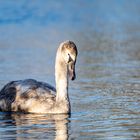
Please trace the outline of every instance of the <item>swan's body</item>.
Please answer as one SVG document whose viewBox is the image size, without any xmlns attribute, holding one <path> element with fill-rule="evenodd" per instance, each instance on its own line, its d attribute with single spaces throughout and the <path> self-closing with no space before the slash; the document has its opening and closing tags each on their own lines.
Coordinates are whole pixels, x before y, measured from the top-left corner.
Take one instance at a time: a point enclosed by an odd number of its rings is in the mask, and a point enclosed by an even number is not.
<svg viewBox="0 0 140 140">
<path fill-rule="evenodd" d="M 75 44 L 71 41 L 67 41 L 62 43 L 61 43 L 58 49 L 56 57 L 55 70 L 56 89 L 50 85 L 46 83 L 37 81 L 32 79 L 21 80 L 17 81 L 13 81 L 4 86 L 2 90 L 0 92 L 0 110 L 3 111 L 20 111 L 24 112 L 41 113 L 70 113 L 70 105 L 68 93 L 68 74 L 73 81 L 75 78 L 75 66 L 77 54 L 77 49 Z"/>
</svg>

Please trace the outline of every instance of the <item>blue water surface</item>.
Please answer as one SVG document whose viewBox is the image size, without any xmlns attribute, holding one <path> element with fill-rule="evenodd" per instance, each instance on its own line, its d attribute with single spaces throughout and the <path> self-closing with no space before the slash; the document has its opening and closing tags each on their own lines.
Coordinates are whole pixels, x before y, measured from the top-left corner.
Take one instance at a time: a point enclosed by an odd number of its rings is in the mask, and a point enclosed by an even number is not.
<svg viewBox="0 0 140 140">
<path fill-rule="evenodd" d="M 0 112 L 0 139 L 10 140 L 13 139 L 54 139 L 59 140 L 76 139 L 83 140 L 87 139 L 116 140 L 140 140 L 140 23 L 140 0 L 84 0 L 70 1 L 62 0 L 58 1 L 54 0 L 13 0 L 0 0 L 0 89 L 9 81 L 29 78 L 33 78 L 42 81 L 55 85 L 54 70 L 55 54 L 59 43 L 65 40 L 73 40 L 76 44 L 79 52 L 76 67 L 77 78 L 75 82 L 70 82 L 69 89 L 69 93 L 72 109 L 71 115 L 28 114 Z"/>
</svg>

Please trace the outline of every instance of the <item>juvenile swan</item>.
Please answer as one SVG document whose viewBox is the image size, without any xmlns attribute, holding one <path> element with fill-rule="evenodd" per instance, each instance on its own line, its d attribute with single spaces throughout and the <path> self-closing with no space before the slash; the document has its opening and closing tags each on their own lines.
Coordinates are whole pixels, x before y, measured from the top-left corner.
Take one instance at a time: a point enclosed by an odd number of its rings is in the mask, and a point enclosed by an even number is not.
<svg viewBox="0 0 140 140">
<path fill-rule="evenodd" d="M 73 80 L 74 80 L 76 76 L 75 73 L 75 66 L 77 55 L 77 49 L 75 44 L 71 41 L 66 41 L 62 43 L 61 43 L 57 51 L 56 58 L 55 67 L 55 71 L 56 89 L 50 85 L 46 83 L 37 81 L 32 79 L 21 80 L 17 81 L 13 81 L 4 86 L 2 90 L 0 92 L 0 110 L 3 111 L 19 111 L 23 112 L 42 113 L 70 113 L 70 105 L 68 93 L 68 75 L 72 81 Z"/>
</svg>

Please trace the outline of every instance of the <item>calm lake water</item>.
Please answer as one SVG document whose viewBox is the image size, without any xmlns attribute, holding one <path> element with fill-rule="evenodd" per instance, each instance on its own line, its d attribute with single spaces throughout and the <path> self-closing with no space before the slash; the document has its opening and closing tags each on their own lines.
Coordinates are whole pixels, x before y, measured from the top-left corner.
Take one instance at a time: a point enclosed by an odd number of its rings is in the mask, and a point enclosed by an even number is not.
<svg viewBox="0 0 140 140">
<path fill-rule="evenodd" d="M 28 139 L 69 140 L 95 140 L 140 140 L 140 23 L 140 0 L 89 0 L 67 1 L 63 0 L 60 2 L 54 0 L 50 1 L 41 0 L 39 1 L 29 1 L 25 0 L 17 1 L 7 1 L 1 0 L 0 3 L 0 89 L 9 81 L 21 79 L 32 78 L 55 85 L 54 70 L 54 65 L 56 50 L 60 42 L 69 39 L 74 41 L 77 45 L 79 52 L 76 67 L 77 78 L 74 82 L 70 82 L 69 91 L 72 109 L 71 115 L 28 114 L 0 112 L 0 140 Z"/>
</svg>

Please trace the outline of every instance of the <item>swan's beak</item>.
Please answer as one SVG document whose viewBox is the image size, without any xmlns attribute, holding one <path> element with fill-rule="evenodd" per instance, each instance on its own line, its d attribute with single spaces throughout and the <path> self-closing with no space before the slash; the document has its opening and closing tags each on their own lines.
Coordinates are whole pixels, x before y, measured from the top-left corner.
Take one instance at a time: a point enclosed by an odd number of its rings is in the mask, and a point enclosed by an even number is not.
<svg viewBox="0 0 140 140">
<path fill-rule="evenodd" d="M 75 80 L 76 79 L 75 70 L 75 63 L 74 62 L 70 62 L 68 66 L 68 68 L 69 76 L 71 80 Z"/>
</svg>

